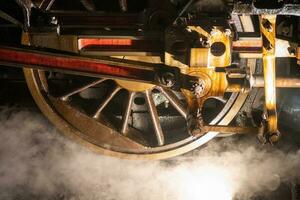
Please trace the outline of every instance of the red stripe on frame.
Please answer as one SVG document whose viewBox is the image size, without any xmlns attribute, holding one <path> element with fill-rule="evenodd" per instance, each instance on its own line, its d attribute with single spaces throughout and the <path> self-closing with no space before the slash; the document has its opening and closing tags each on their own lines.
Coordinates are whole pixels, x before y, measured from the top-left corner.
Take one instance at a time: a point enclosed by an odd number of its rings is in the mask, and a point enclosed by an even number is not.
<svg viewBox="0 0 300 200">
<path fill-rule="evenodd" d="M 0 49 L 0 61 L 12 62 L 17 63 L 24 65 L 31 65 L 42 66 L 59 69 L 80 71 L 81 72 L 89 72 L 101 74 L 106 75 L 116 75 L 120 77 L 128 77 L 126 76 L 137 78 L 144 75 L 147 71 L 138 69 L 115 66 L 95 61 L 91 61 L 72 57 L 67 58 L 58 56 L 41 54 L 30 52 L 23 52 L 14 50 L 4 49 Z"/>
<path fill-rule="evenodd" d="M 104 38 L 82 38 L 78 39 L 78 46 L 79 50 L 85 48 L 89 46 L 131 46 L 132 44 L 132 40 L 130 39 L 122 39 Z"/>
</svg>

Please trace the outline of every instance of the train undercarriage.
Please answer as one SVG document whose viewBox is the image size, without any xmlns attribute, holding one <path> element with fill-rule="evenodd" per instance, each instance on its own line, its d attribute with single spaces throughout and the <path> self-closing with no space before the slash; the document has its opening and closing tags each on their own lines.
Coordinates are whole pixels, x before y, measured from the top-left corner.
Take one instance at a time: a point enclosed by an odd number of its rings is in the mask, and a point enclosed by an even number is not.
<svg viewBox="0 0 300 200">
<path fill-rule="evenodd" d="M 291 88 L 296 89 L 300 87 L 300 49 L 299 45 L 300 33 L 300 1 L 241 1 L 151 0 L 140 1 L 135 0 L 96 1 L 92 0 L 65 1 L 51 0 L 0 0 L 0 62 L 2 66 L 17 67 L 23 68 L 26 81 L 31 94 L 42 112 L 60 131 L 69 137 L 103 154 L 124 158 L 145 159 L 162 159 L 186 153 L 206 143 L 216 137 L 226 137 L 239 134 L 251 134 L 262 143 L 274 144 L 285 137 L 278 126 L 277 102 L 276 89 L 281 88 Z"/>
</svg>

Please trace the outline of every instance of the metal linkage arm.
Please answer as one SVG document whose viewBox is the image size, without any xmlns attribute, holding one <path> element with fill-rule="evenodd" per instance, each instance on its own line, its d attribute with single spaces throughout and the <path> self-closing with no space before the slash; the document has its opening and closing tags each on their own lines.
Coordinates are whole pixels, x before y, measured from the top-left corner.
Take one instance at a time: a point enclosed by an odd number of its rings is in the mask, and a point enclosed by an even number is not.
<svg viewBox="0 0 300 200">
<path fill-rule="evenodd" d="M 46 49 L 40 49 L 27 46 L 12 47 L 0 46 L 0 63 L 4 65 L 19 67 L 24 67 L 42 69 L 52 71 L 56 71 L 74 74 L 85 75 L 97 77 L 105 77 L 117 79 L 122 79 L 143 82 L 169 87 L 180 88 L 180 84 L 182 78 L 178 69 L 174 67 L 169 67 L 162 64 L 155 64 L 133 61 L 129 61 L 121 59 L 105 58 L 97 58 L 82 56 L 75 54 L 71 54 L 67 52 L 57 51 Z"/>
<path fill-rule="evenodd" d="M 275 65 L 276 67 L 275 58 L 275 33 L 276 15 L 260 15 L 260 29 L 262 34 L 263 52 L 262 56 L 263 58 L 263 65 L 265 96 L 265 104 L 266 112 L 267 128 L 266 132 L 270 142 L 274 142 L 278 140 L 279 133 L 278 128 L 276 104 L 276 75 L 275 70 L 276 72 Z"/>
</svg>

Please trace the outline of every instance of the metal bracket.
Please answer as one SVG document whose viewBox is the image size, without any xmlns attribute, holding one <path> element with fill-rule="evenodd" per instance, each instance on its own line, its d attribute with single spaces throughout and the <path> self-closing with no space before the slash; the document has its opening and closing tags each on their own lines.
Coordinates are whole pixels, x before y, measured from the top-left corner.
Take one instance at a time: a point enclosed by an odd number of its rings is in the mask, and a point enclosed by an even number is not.
<svg viewBox="0 0 300 200">
<path fill-rule="evenodd" d="M 271 143 L 275 142 L 279 139 L 278 128 L 276 104 L 276 71 L 275 66 L 276 68 L 275 57 L 275 39 L 276 31 L 275 33 L 276 19 L 276 15 L 260 15 L 260 28 L 262 36 L 263 52 L 262 51 L 263 65 L 264 80 L 265 96 L 265 101 L 266 117 L 267 123 L 266 136 L 270 141 Z M 277 137 L 274 137 L 275 132 Z"/>
</svg>

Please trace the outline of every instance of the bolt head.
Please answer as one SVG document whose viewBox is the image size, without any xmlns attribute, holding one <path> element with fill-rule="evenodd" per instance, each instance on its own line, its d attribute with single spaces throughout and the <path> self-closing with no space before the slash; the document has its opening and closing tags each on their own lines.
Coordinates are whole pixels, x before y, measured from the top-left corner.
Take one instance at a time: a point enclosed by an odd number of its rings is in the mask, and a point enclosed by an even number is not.
<svg viewBox="0 0 300 200">
<path fill-rule="evenodd" d="M 175 80 L 174 80 L 175 78 L 173 74 L 168 72 L 166 74 L 165 72 L 162 76 L 162 83 L 167 87 L 172 87 L 174 84 Z"/>
<path fill-rule="evenodd" d="M 194 92 L 197 97 L 199 97 L 203 96 L 203 94 L 205 91 L 205 84 L 204 80 L 199 80 L 199 81 L 196 85 L 194 89 Z"/>
<path fill-rule="evenodd" d="M 230 29 L 226 29 L 225 32 L 226 37 L 227 36 L 231 36 L 231 30 Z"/>
</svg>

